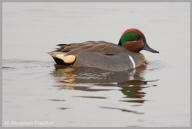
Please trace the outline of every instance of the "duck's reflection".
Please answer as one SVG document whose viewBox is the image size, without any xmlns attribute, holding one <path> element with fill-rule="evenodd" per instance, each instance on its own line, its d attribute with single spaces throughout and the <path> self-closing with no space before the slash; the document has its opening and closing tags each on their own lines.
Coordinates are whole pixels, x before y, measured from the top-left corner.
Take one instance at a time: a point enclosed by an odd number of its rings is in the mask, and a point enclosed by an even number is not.
<svg viewBox="0 0 192 129">
<path fill-rule="evenodd" d="M 146 66 L 144 66 L 134 70 L 118 72 L 106 71 L 98 69 L 92 68 L 82 68 L 66 67 L 58 65 L 55 65 L 55 71 L 53 71 L 53 75 L 58 78 L 60 78 L 60 82 L 73 83 L 88 83 L 105 85 L 107 86 L 112 84 L 117 83 L 120 85 L 126 84 L 127 85 L 137 85 L 146 84 L 146 81 L 142 81 L 145 79 L 142 76 L 144 69 L 145 71 Z"/>
<path fill-rule="evenodd" d="M 76 90 L 92 92 L 108 91 L 115 90 L 119 90 L 123 95 L 123 97 L 118 101 L 120 102 L 132 104 L 135 104 L 131 106 L 140 106 L 146 101 L 144 98 L 146 94 L 142 89 L 147 88 L 152 86 L 154 86 L 149 83 L 151 81 L 146 81 L 144 77 L 144 72 L 147 66 L 143 66 L 134 70 L 127 71 L 121 72 L 112 72 L 91 68 L 82 68 L 64 67 L 59 65 L 55 65 L 55 69 L 52 74 L 60 83 L 57 87 L 60 89 Z M 130 112 L 136 114 L 143 114 L 143 112 L 139 112 L 132 110 L 115 107 L 112 107 L 100 106 L 100 108 L 114 110 L 119 110 L 125 112 Z M 87 99 L 107 99 L 107 97 L 105 96 L 71 96 L 74 97 L 79 97 Z"/>
<path fill-rule="evenodd" d="M 143 91 L 143 88 L 145 88 L 149 87 L 148 81 L 145 80 L 143 76 L 144 70 L 146 69 L 146 65 L 133 70 L 121 72 L 114 72 L 104 71 L 99 69 L 89 68 L 82 68 L 64 67 L 59 65 L 55 65 L 55 72 L 54 70 L 52 74 L 62 83 L 58 86 L 61 90 L 62 89 L 76 90 L 93 92 L 100 91 L 106 91 L 113 90 L 115 89 L 110 87 L 119 87 L 121 92 L 125 95 L 124 96 L 123 100 L 119 100 L 122 102 L 143 103 L 146 101 L 142 98 L 147 94 Z M 86 98 L 94 98 L 94 96 L 90 96 Z M 97 86 L 97 88 L 91 88 L 95 86 Z M 129 98 L 129 101 L 124 99 Z"/>
</svg>

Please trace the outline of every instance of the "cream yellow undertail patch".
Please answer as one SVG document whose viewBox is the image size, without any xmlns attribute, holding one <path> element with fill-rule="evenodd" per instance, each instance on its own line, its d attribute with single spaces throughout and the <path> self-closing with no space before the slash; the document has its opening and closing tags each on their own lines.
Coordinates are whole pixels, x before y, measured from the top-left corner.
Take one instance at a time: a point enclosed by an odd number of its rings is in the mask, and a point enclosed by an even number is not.
<svg viewBox="0 0 192 129">
<path fill-rule="evenodd" d="M 77 56 L 71 55 L 66 55 L 68 56 L 64 56 L 63 61 L 66 63 L 73 63 L 75 61 L 76 57 Z"/>
<path fill-rule="evenodd" d="M 74 62 L 76 58 L 76 56 L 72 55 L 67 55 L 60 53 L 56 54 L 55 57 L 56 57 L 63 60 L 64 62 L 65 63 L 70 64 Z"/>
</svg>

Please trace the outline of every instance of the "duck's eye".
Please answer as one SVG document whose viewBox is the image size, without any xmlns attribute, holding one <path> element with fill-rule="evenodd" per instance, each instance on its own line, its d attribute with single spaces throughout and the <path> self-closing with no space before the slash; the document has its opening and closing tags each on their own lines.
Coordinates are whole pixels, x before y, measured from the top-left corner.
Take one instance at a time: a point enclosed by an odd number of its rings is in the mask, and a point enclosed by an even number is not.
<svg viewBox="0 0 192 129">
<path fill-rule="evenodd" d="M 136 37 L 135 35 L 135 40 L 139 40 L 140 38 L 141 37 L 137 35 Z"/>
</svg>

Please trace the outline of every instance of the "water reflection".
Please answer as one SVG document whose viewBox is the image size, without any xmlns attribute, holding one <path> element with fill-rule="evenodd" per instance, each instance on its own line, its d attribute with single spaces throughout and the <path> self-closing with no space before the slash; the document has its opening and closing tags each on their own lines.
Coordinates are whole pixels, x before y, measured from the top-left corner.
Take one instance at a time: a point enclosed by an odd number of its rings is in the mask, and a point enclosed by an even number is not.
<svg viewBox="0 0 192 129">
<path fill-rule="evenodd" d="M 88 98 L 101 99 L 106 99 L 108 97 L 95 96 L 72 96 L 75 97 Z"/>
<path fill-rule="evenodd" d="M 66 100 L 60 99 L 48 99 L 51 101 L 64 101 Z"/>
<path fill-rule="evenodd" d="M 106 71 L 98 69 L 92 68 L 80 68 L 66 67 L 58 65 L 55 65 L 55 69 L 52 73 L 52 74 L 60 84 L 56 86 L 61 90 L 65 89 L 70 90 L 76 90 L 90 92 L 109 91 L 113 90 L 117 90 L 121 92 L 124 97 L 122 97 L 119 101 L 119 102 L 123 102 L 141 104 L 145 102 L 146 101 L 144 98 L 146 94 L 143 90 L 144 88 L 148 88 L 153 86 L 155 86 L 150 84 L 151 81 L 149 81 L 145 80 L 144 75 L 145 69 L 146 71 L 146 66 L 143 66 L 134 70 L 120 72 L 116 72 Z M 131 110 L 114 107 L 110 107 L 102 106 L 100 108 L 120 110 L 124 112 L 131 112 L 137 114 L 144 114 L 141 112 L 133 111 Z M 107 97 L 101 96 L 71 96 L 73 97 L 77 97 L 91 99 L 107 99 Z M 157 80 L 152 81 L 156 83 Z M 140 106 L 138 105 L 132 105 L 135 106 Z"/>
<path fill-rule="evenodd" d="M 137 114 L 145 114 L 142 112 L 140 112 L 126 109 L 120 108 L 106 107 L 100 107 L 106 109 L 110 109 L 119 110 L 123 112 L 127 112 Z"/>
<path fill-rule="evenodd" d="M 144 81 L 144 79 L 142 75 L 144 70 L 146 69 L 146 66 L 143 66 L 134 70 L 118 72 L 108 71 L 92 68 L 82 68 L 66 67 L 59 65 L 55 65 L 55 69 L 52 74 L 61 82 L 66 83 L 76 83 L 74 84 L 83 83 L 89 83 L 104 86 L 112 85 L 116 85 L 118 82 L 118 85 L 123 87 L 125 85 L 140 85 L 147 84 L 147 81 Z"/>
<path fill-rule="evenodd" d="M 69 109 L 71 108 L 61 107 L 57 109 L 64 110 Z"/>
<path fill-rule="evenodd" d="M 56 86 L 59 87 L 61 89 L 66 89 L 73 90 L 86 91 L 92 92 L 103 91 L 108 91 L 113 89 L 91 89 L 91 85 L 90 87 L 88 86 L 68 86 L 64 84 L 62 85 Z"/>
</svg>

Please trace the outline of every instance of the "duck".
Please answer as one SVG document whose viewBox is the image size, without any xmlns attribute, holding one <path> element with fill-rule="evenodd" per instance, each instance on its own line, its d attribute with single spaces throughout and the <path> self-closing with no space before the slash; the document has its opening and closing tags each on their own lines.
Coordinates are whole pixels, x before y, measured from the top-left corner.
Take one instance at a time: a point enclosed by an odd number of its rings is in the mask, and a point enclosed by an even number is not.
<svg viewBox="0 0 192 129">
<path fill-rule="evenodd" d="M 95 68 L 104 70 L 113 71 L 124 71 L 138 68 L 139 67 L 147 64 L 147 62 L 144 56 L 140 51 L 145 50 L 154 53 L 159 53 L 159 51 L 153 49 L 148 45 L 145 37 L 143 33 L 138 29 L 134 28 L 130 28 L 130 29 L 125 30 L 121 36 L 119 41 L 118 44 L 113 43 L 104 41 L 87 41 L 80 43 L 58 44 L 56 50 L 49 52 L 49 53 L 52 57 L 57 65 L 68 66 L 76 67 L 80 68 L 82 67 L 87 68 L 87 67 L 91 68 Z"/>
</svg>

